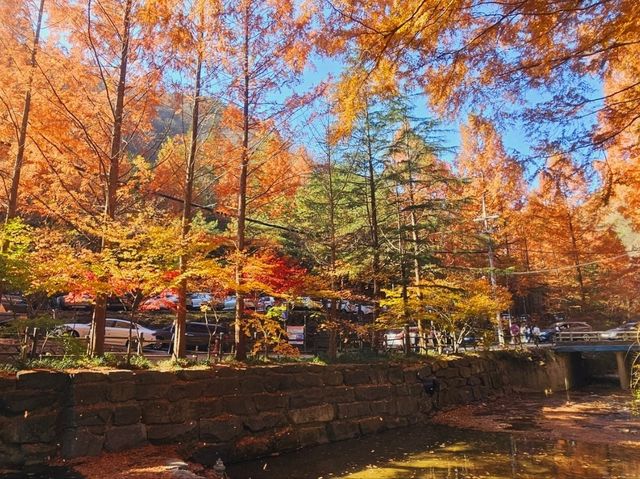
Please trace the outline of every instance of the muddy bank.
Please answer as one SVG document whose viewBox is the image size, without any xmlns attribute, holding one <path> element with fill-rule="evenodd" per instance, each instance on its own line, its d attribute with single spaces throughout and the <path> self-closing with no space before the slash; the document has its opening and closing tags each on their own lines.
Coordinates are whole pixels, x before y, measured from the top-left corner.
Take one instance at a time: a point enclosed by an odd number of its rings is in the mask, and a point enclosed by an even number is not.
<svg viewBox="0 0 640 479">
<path fill-rule="evenodd" d="M 504 397 L 490 403 L 478 403 L 462 406 L 453 410 L 438 412 L 433 419 L 433 423 L 453 427 L 489 432 L 506 432 L 540 438 L 578 440 L 591 443 L 608 444 L 617 444 L 640 449 L 640 416 L 633 409 L 630 395 L 621 391 L 598 388 L 591 388 L 545 396 L 532 394 Z"/>
</svg>

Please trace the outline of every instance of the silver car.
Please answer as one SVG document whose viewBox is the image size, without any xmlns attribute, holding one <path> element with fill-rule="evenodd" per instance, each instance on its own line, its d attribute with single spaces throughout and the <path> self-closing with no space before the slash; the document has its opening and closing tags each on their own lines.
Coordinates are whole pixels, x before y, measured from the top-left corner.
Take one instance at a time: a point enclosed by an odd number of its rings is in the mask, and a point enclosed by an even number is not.
<svg viewBox="0 0 640 479">
<path fill-rule="evenodd" d="M 145 344 L 156 343 L 156 332 L 131 321 L 127 320 L 111 318 L 107 318 L 105 324 L 105 344 L 119 346 L 127 347 L 129 340 L 129 332 L 131 329 L 131 338 L 137 341 L 142 337 Z M 62 328 L 73 336 L 83 338 L 89 338 L 91 331 L 91 324 L 79 323 L 67 323 L 62 325 Z"/>
<path fill-rule="evenodd" d="M 625 336 L 629 336 L 629 333 L 638 332 L 638 327 L 640 323 L 637 321 L 628 321 L 617 327 L 606 331 L 601 334 L 601 339 L 612 340 L 619 340 L 624 339 Z"/>
</svg>

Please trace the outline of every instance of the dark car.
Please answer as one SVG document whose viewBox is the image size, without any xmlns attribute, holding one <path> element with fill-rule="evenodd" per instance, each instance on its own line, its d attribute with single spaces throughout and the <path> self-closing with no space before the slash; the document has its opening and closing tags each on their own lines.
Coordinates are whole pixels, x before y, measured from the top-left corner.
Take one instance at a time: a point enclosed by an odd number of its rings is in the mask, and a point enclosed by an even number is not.
<svg viewBox="0 0 640 479">
<path fill-rule="evenodd" d="M 592 331 L 592 327 L 588 323 L 576 321 L 560 321 L 552 324 L 548 327 L 542 330 L 540 336 L 540 342 L 548 342 L 553 341 L 556 333 L 561 332 L 587 332 Z"/>
<path fill-rule="evenodd" d="M 226 325 L 214 323 L 186 322 L 186 348 L 200 351 L 206 351 L 211 343 L 217 339 L 225 343 L 228 337 L 228 329 Z M 171 327 L 158 330 L 156 333 L 156 339 L 161 349 L 171 349 L 173 343 L 174 329 L 173 324 Z"/>
<path fill-rule="evenodd" d="M 22 294 L 15 293 L 13 294 L 3 294 L 0 298 L 0 302 L 5 310 L 10 312 L 19 313 L 26 313 L 28 308 L 28 304 Z"/>
</svg>

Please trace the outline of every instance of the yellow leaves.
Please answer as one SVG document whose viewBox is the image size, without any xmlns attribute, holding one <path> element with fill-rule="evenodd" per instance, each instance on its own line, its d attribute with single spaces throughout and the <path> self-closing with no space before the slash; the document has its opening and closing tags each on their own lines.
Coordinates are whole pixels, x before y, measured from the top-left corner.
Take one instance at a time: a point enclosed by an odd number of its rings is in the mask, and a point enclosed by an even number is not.
<svg viewBox="0 0 640 479">
<path fill-rule="evenodd" d="M 287 333 L 284 327 L 283 319 L 282 315 L 285 308 L 276 306 L 272 308 L 267 314 L 262 314 L 252 313 L 247 316 L 244 327 L 247 334 L 254 334 L 256 340 L 253 345 L 253 354 L 257 355 L 261 353 L 267 354 L 269 351 L 279 355 L 294 357 L 299 356 L 300 352 L 298 349 L 288 343 Z"/>
<path fill-rule="evenodd" d="M 380 303 L 385 310 L 381 316 L 381 320 L 388 326 L 395 326 L 405 324 L 407 316 L 410 321 L 430 320 L 444 329 L 453 330 L 461 328 L 465 324 L 473 323 L 480 324 L 484 321 L 491 320 L 496 314 L 509 308 L 511 301 L 511 295 L 506 289 L 499 287 L 495 289 L 484 279 L 468 279 L 451 275 L 444 279 L 434 280 L 415 286 L 409 287 L 407 301 L 402 296 L 400 287 L 390 290 L 384 290 L 385 298 Z"/>
<path fill-rule="evenodd" d="M 331 103 L 335 105 L 336 111 L 338 118 L 337 125 L 332 132 L 332 140 L 336 141 L 347 136 L 351 131 L 359 113 L 363 111 L 366 106 L 366 88 L 365 81 L 367 76 L 365 71 L 354 69 L 343 75 L 341 80 L 334 88 Z"/>
</svg>

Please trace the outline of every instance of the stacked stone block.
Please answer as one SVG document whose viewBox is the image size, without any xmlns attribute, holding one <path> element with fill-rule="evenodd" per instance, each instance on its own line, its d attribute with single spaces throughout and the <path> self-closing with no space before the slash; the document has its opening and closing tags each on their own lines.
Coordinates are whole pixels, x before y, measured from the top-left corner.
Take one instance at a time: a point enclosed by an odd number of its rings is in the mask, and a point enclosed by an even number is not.
<svg viewBox="0 0 640 479">
<path fill-rule="evenodd" d="M 509 391 L 504 365 L 494 358 L 463 357 L 408 365 L 294 365 L 236 368 L 222 366 L 205 370 L 183 370 L 172 372 L 115 370 L 67 373 L 42 371 L 20 372 L 14 377 L 0 379 L 0 466 L 17 466 L 44 462 L 57 455 L 67 458 L 96 455 L 106 451 L 120 451 L 148 444 L 181 444 L 194 459 L 204 463 L 215 461 L 219 455 L 226 460 L 246 459 L 375 433 L 389 429 L 427 422 L 433 411 L 501 395 Z M 427 383 L 438 385 L 430 394 L 425 387 Z"/>
</svg>

